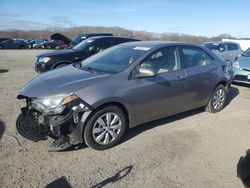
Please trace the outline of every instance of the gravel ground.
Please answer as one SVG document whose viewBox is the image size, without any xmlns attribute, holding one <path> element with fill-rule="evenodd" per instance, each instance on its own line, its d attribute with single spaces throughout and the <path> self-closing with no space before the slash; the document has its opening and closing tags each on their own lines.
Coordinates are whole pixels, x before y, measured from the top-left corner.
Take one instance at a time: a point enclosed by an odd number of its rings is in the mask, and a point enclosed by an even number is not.
<svg viewBox="0 0 250 188">
<path fill-rule="evenodd" d="M 160 187 L 211 188 L 221 187 L 230 188 L 243 187 L 240 181 L 236 176 L 236 167 L 239 157 L 244 154 L 246 150 L 250 148 L 250 87 L 234 85 L 229 94 L 228 104 L 222 112 L 215 114 L 211 114 L 199 109 L 177 115 L 137 127 L 128 131 L 123 143 L 111 149 L 103 151 L 96 151 L 84 146 L 79 148 L 57 153 L 47 152 L 51 139 L 36 143 L 22 138 L 15 129 L 15 122 L 23 102 L 16 99 L 16 95 L 23 84 L 36 76 L 34 69 L 34 55 L 41 53 L 41 50 L 1 50 L 0 55 L 0 160 L 0 187 L 44 187 L 49 184 L 72 187 L 100 187 L 104 186 L 111 187 Z"/>
</svg>

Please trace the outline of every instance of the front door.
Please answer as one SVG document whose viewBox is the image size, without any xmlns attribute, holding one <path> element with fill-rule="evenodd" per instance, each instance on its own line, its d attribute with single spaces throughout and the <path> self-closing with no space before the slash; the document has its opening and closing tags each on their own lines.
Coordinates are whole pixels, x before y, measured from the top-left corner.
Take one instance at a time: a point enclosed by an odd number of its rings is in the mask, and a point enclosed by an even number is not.
<svg viewBox="0 0 250 188">
<path fill-rule="evenodd" d="M 134 87 L 133 91 L 134 95 L 135 113 L 137 122 L 140 123 L 159 118 L 179 112 L 183 110 L 183 104 L 184 100 L 183 96 L 185 92 L 185 76 L 184 72 L 181 68 L 179 55 L 177 47 L 172 46 L 162 48 L 154 52 L 142 61 L 142 63 L 138 66 L 143 67 L 149 67 L 155 70 L 157 74 L 155 77 L 145 78 L 139 78 L 132 80 Z"/>
</svg>

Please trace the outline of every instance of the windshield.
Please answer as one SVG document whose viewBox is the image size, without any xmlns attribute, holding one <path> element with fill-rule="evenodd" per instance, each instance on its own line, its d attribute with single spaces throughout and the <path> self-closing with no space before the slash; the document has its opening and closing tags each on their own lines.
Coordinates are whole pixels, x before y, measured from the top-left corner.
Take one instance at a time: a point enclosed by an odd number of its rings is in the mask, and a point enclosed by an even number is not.
<svg viewBox="0 0 250 188">
<path fill-rule="evenodd" d="M 76 44 L 77 44 L 86 39 L 86 38 L 87 37 L 82 34 L 78 34 L 80 35 L 76 35 L 76 36 L 72 38 L 72 41 Z"/>
<path fill-rule="evenodd" d="M 250 57 L 250 48 L 248 49 L 244 52 L 243 56 Z"/>
<path fill-rule="evenodd" d="M 82 50 L 89 46 L 94 40 L 88 39 L 86 40 L 84 40 L 72 48 L 72 49 L 77 50 Z"/>
<path fill-rule="evenodd" d="M 144 48 L 132 46 L 115 46 L 97 54 L 81 62 L 81 67 L 84 69 L 89 69 L 98 71 L 110 74 L 114 74 L 122 71 L 129 67 L 132 64 L 138 59 L 143 56 L 143 54 L 150 48 Z"/>
</svg>

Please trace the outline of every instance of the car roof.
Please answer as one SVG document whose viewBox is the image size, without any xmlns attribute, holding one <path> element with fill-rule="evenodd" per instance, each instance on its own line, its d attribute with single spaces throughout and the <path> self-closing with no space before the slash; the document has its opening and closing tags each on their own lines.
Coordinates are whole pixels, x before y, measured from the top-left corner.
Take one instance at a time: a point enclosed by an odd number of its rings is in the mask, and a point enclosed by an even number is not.
<svg viewBox="0 0 250 188">
<path fill-rule="evenodd" d="M 183 42 L 167 41 L 137 41 L 133 42 L 130 42 L 121 44 L 121 45 L 134 46 L 148 47 L 151 48 L 167 46 L 172 45 L 181 45 L 197 47 L 201 47 L 201 46 L 196 44 Z"/>
</svg>

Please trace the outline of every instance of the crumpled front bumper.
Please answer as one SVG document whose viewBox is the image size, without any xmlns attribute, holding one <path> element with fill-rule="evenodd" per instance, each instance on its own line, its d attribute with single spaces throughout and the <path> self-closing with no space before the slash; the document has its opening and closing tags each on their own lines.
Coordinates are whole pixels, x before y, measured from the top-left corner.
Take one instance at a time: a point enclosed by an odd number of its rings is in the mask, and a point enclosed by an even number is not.
<svg viewBox="0 0 250 188">
<path fill-rule="evenodd" d="M 30 103 L 30 99 L 25 96 L 26 100 L 27 106 L 21 109 L 22 112 L 17 121 L 17 129 L 20 134 L 26 138 L 35 141 L 43 140 L 49 136 L 56 140 L 60 139 L 63 137 L 67 138 L 69 142 L 66 146 L 62 147 L 59 145 L 57 145 L 58 149 L 54 148 L 55 152 L 56 150 L 67 149 L 64 147 L 68 146 L 67 147 L 78 144 L 83 142 L 82 134 L 83 132 L 83 126 L 85 121 L 87 117 L 90 113 L 93 107 L 89 106 L 84 111 L 81 105 L 89 105 L 80 100 L 69 103 L 65 108 L 61 114 L 49 115 L 43 114 L 33 106 Z"/>
</svg>

